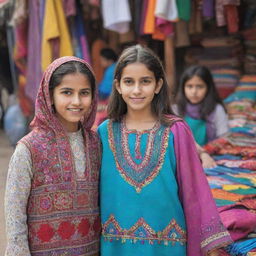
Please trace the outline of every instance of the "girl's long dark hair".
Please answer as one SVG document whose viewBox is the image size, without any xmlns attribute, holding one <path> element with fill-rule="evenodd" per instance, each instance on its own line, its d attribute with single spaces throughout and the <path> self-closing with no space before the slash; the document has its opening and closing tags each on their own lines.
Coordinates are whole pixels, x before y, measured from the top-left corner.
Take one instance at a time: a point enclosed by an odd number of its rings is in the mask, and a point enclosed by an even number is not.
<svg viewBox="0 0 256 256">
<path fill-rule="evenodd" d="M 153 114 L 155 114 L 160 122 L 165 125 L 170 125 L 172 121 L 167 116 L 173 114 L 170 105 L 171 100 L 167 81 L 164 69 L 162 64 L 158 57 L 149 49 L 145 47 L 139 45 L 135 45 L 128 48 L 123 51 L 117 62 L 115 70 L 114 79 L 118 82 L 120 82 L 122 74 L 123 69 L 128 65 L 134 63 L 141 63 L 145 65 L 150 71 L 154 73 L 155 78 L 157 83 L 161 79 L 163 80 L 163 84 L 161 89 L 159 93 L 155 95 L 152 101 L 151 105 Z M 108 106 L 108 117 L 115 121 L 120 121 L 123 115 L 127 114 L 127 106 L 122 97 L 118 92 L 114 85 L 112 91 L 110 98 Z"/>
<path fill-rule="evenodd" d="M 207 86 L 207 92 L 205 97 L 202 101 L 200 105 L 201 105 L 200 113 L 202 119 L 206 120 L 207 116 L 214 110 L 217 104 L 221 104 L 224 108 L 225 110 L 225 107 L 218 93 L 215 85 L 213 79 L 212 75 L 210 71 L 207 67 L 199 65 L 195 65 L 188 67 L 183 73 L 180 80 L 180 81 L 176 98 L 177 108 L 178 106 L 178 111 L 181 116 L 184 116 L 186 113 L 186 105 L 188 101 L 185 95 L 185 91 L 184 89 L 186 82 L 190 79 L 195 76 L 197 76 L 202 79 Z"/>
</svg>

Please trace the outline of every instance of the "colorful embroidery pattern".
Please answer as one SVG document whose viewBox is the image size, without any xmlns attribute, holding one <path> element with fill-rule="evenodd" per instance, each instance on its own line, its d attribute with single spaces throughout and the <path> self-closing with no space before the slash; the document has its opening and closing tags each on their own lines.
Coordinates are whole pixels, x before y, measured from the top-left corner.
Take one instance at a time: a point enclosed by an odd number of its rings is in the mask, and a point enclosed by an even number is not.
<svg viewBox="0 0 256 256">
<path fill-rule="evenodd" d="M 124 123 L 115 122 L 109 121 L 108 126 L 109 139 L 109 143 L 114 155 L 118 171 L 119 171 L 124 180 L 134 187 L 139 194 L 143 187 L 151 183 L 158 174 L 161 168 L 163 163 L 166 150 L 168 144 L 169 132 L 169 128 L 163 126 L 158 123 L 150 130 L 146 132 L 148 132 L 148 138 L 147 142 L 145 155 L 140 157 L 142 161 L 138 164 L 134 161 L 130 153 L 128 142 L 128 138 L 129 132 L 125 127 Z M 121 145 L 121 147 L 117 149 L 115 145 Z M 138 145 L 135 145 L 138 152 Z"/>
<path fill-rule="evenodd" d="M 113 215 L 110 215 L 109 219 L 102 225 L 102 234 L 104 238 L 110 241 L 115 240 L 121 240 L 122 243 L 126 242 L 126 240 L 130 240 L 135 243 L 139 240 L 143 245 L 147 240 L 150 244 L 159 243 L 164 243 L 165 245 L 178 243 L 182 245 L 186 244 L 186 233 L 177 223 L 173 218 L 163 231 L 156 231 L 151 228 L 142 217 L 129 229 L 122 229 L 118 223 Z"/>
<path fill-rule="evenodd" d="M 71 156 L 72 153 L 68 138 L 61 134 L 55 136 L 52 132 L 46 133 L 38 129 L 36 133 L 32 132 L 23 138 L 22 142 L 28 145 L 31 154 L 34 172 L 34 176 L 31 182 L 31 188 L 28 204 L 28 238 L 31 252 L 35 255 L 48 255 L 53 252 L 57 255 L 64 255 L 64 253 L 75 256 L 86 255 L 91 255 L 91 253 L 97 253 L 99 249 L 99 243 L 100 225 L 98 205 L 98 198 L 99 152 L 100 149 L 97 137 L 93 134 L 85 133 L 84 137 L 86 149 L 86 166 L 83 177 L 78 177 L 75 168 L 75 164 Z M 65 247 L 65 251 L 61 250 Z"/>
<path fill-rule="evenodd" d="M 227 237 L 229 234 L 225 227 L 224 227 L 223 223 L 218 220 L 214 218 L 213 218 L 210 223 L 207 224 L 203 226 L 201 226 L 201 235 L 202 239 L 201 246 L 202 249 L 210 245 L 216 241 L 220 240 L 219 239 Z M 223 245 L 224 246 L 226 242 L 224 242 Z M 228 242 L 229 244 L 229 241 Z"/>
</svg>

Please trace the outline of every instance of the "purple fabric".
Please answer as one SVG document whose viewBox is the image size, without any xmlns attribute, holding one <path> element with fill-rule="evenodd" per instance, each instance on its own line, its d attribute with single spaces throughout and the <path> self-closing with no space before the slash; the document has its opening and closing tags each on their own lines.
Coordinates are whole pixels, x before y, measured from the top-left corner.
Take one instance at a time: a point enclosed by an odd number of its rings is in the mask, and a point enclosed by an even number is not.
<svg viewBox="0 0 256 256">
<path fill-rule="evenodd" d="M 216 131 L 214 121 L 215 111 L 211 111 L 213 112 L 209 114 L 206 120 L 206 125 L 207 141 L 210 141 L 216 138 Z M 202 119 L 200 113 L 200 109 L 201 105 L 199 104 L 193 104 L 187 103 L 186 106 L 186 114 L 192 118 L 197 119 Z"/>
<path fill-rule="evenodd" d="M 214 0 L 204 0 L 203 3 L 203 16 L 209 18 L 210 18 L 214 17 Z"/>
<path fill-rule="evenodd" d="M 243 238 L 246 238 L 248 234 L 256 230 L 256 214 L 252 212 L 245 208 L 237 208 L 242 206 L 229 205 L 229 206 L 220 207 L 218 210 L 219 210 L 220 216 L 225 226 L 229 231 L 233 240 L 236 241 Z"/>
<path fill-rule="evenodd" d="M 212 196 L 209 186 L 200 161 L 190 129 L 186 123 L 175 117 L 169 117 L 177 120 L 170 128 L 174 135 L 174 143 L 177 166 L 177 178 L 179 186 L 179 194 L 181 202 L 182 203 L 185 215 L 187 228 L 187 256 L 194 256 L 207 255 L 207 252 L 215 248 L 219 248 L 227 244 L 232 243 L 232 240 L 228 232 L 222 223 L 215 203 Z"/>
<path fill-rule="evenodd" d="M 63 0 L 62 3 L 63 1 L 63 6 L 65 15 L 66 17 L 75 16 L 76 14 L 76 1 L 74 0 Z"/>
<path fill-rule="evenodd" d="M 25 88 L 25 92 L 28 97 L 35 103 L 36 96 L 42 75 L 41 64 L 41 32 L 42 28 L 40 22 L 40 6 L 42 10 L 41 2 L 37 0 L 29 0 L 29 21 L 28 44 L 28 48 L 27 71 L 27 82 Z M 44 5 L 44 0 L 43 3 Z"/>
<path fill-rule="evenodd" d="M 159 30 L 165 35 L 167 36 L 175 34 L 174 33 L 174 27 L 172 22 L 158 17 L 156 17 L 156 25 Z"/>
</svg>

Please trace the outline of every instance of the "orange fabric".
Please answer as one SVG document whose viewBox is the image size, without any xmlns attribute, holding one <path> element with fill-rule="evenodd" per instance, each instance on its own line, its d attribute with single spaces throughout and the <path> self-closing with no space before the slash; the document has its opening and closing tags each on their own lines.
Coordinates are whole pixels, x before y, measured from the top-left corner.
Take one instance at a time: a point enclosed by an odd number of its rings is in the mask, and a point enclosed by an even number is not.
<svg viewBox="0 0 256 256">
<path fill-rule="evenodd" d="M 244 198 L 246 196 L 238 194 L 237 194 L 222 190 L 223 189 L 213 189 L 211 190 L 213 195 L 214 199 L 221 199 L 234 201 L 238 201 Z"/>
<path fill-rule="evenodd" d="M 152 34 L 152 38 L 158 40 L 163 40 L 166 38 L 165 34 L 160 31 L 156 26 L 155 21 L 155 15 L 154 15 L 156 4 L 156 0 L 148 0 L 148 4 L 146 14 L 144 26 L 144 33 L 147 34 Z"/>
</svg>

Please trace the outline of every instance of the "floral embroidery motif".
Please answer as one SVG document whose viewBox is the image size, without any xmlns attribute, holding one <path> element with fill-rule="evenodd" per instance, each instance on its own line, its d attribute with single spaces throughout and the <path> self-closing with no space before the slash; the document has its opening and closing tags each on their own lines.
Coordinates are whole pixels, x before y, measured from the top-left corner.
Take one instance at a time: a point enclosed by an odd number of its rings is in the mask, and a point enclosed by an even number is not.
<svg viewBox="0 0 256 256">
<path fill-rule="evenodd" d="M 158 123 L 150 130 L 148 132 L 148 137 L 147 141 L 146 150 L 144 156 L 140 156 L 141 160 L 139 164 L 135 162 L 130 153 L 128 142 L 129 131 L 127 131 L 123 123 L 109 121 L 108 125 L 109 139 L 109 143 L 114 155 L 118 171 L 119 171 L 124 180 L 134 187 L 139 194 L 143 187 L 151 183 L 158 174 L 161 168 L 163 163 L 166 150 L 168 144 L 169 132 L 169 128 L 163 126 Z M 117 149 L 115 145 L 121 145 L 121 147 Z M 138 148 L 138 145 L 135 146 Z"/>
<path fill-rule="evenodd" d="M 110 241 L 114 239 L 117 240 L 121 239 L 122 244 L 127 241 L 125 240 L 130 240 L 135 243 L 139 241 L 144 244 L 147 240 L 150 244 L 159 243 L 164 243 L 165 245 L 179 243 L 183 246 L 186 242 L 186 233 L 177 223 L 175 219 L 172 219 L 165 229 L 161 231 L 156 231 L 151 228 L 142 217 L 129 229 L 122 229 L 118 223 L 113 215 L 110 215 L 109 219 L 102 225 L 102 234 L 104 238 Z"/>
</svg>

